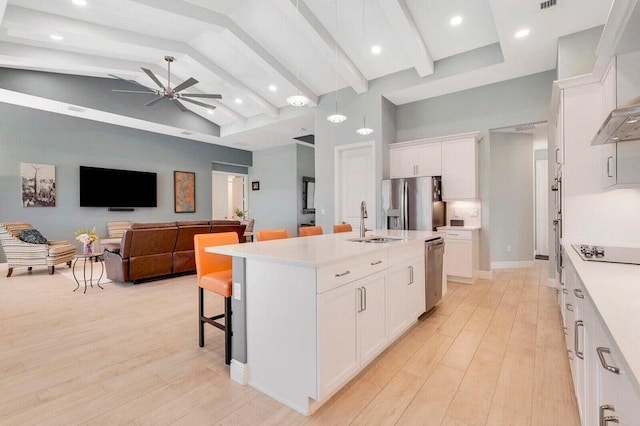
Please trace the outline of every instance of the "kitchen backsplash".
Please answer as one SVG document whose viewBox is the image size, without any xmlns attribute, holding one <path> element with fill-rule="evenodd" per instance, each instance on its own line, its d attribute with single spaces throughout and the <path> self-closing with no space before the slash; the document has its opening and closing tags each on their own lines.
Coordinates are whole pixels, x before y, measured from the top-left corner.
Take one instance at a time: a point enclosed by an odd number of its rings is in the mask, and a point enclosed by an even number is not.
<svg viewBox="0 0 640 426">
<path fill-rule="evenodd" d="M 481 226 L 481 201 L 454 201 L 452 202 L 447 202 L 447 225 L 450 225 L 450 221 L 453 219 L 460 219 L 464 220 L 464 226 Z"/>
</svg>

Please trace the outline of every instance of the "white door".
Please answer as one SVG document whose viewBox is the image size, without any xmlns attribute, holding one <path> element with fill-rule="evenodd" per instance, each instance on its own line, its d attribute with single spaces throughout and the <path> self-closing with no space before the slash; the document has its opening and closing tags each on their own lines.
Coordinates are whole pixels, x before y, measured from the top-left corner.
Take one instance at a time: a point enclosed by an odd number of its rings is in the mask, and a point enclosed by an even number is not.
<svg viewBox="0 0 640 426">
<path fill-rule="evenodd" d="M 536 231 L 535 238 L 535 254 L 538 255 L 548 256 L 549 252 L 549 244 L 548 240 L 549 230 L 548 189 L 548 160 L 535 160 L 535 227 Z"/>
<path fill-rule="evenodd" d="M 367 205 L 368 217 L 365 221 L 366 226 L 373 230 L 376 226 L 376 208 L 375 190 L 376 186 L 375 171 L 375 150 L 374 141 L 340 146 L 335 149 L 335 218 L 336 224 L 343 221 L 351 224 L 354 230 L 360 230 L 360 210 L 361 202 L 365 201 Z"/>
</svg>

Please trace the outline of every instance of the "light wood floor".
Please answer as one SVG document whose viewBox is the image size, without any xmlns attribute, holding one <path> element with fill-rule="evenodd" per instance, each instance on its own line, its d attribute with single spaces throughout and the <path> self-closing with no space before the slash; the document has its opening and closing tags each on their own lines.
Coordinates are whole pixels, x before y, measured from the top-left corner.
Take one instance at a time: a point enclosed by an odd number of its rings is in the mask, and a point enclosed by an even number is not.
<svg viewBox="0 0 640 426">
<path fill-rule="evenodd" d="M 214 424 L 279 425 L 319 424 L 480 425 L 575 425 L 579 423 L 554 290 L 546 286 L 547 262 L 539 261 L 534 268 L 497 271 L 493 281 L 482 280 L 471 286 L 449 283 L 449 295 L 426 320 L 421 321 L 311 417 L 307 419 L 252 388 L 231 382 L 224 360 L 222 332 L 207 326 L 205 349 L 197 347 L 197 293 L 194 276 L 141 284 L 105 284 L 105 290 L 90 287 L 85 294 L 71 293 L 76 284 L 61 275 L 48 276 L 45 269 L 34 268 L 32 275 L 18 268 L 12 278 L 0 278 L 0 425 L 140 424 L 157 425 L 169 424 L 202 425 Z M 221 300 L 209 299 L 206 304 L 222 307 Z"/>
</svg>

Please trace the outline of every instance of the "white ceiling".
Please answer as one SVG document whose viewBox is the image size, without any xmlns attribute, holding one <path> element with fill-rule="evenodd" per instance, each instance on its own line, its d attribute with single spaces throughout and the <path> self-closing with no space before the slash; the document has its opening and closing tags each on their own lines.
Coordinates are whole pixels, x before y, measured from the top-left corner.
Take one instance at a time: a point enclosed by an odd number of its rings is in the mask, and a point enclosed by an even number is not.
<svg viewBox="0 0 640 426">
<path fill-rule="evenodd" d="M 207 114 L 204 108 L 188 105 L 191 110 L 224 128 L 242 129 L 247 120 L 262 117 L 273 124 L 258 134 L 248 130 L 245 135 L 226 135 L 216 143 L 252 150 L 280 144 L 284 136 L 277 128 L 291 129 L 289 118 L 280 120 L 280 109 L 286 106 L 285 98 L 298 90 L 313 99 L 311 108 L 317 104 L 318 96 L 350 86 L 356 93 L 365 93 L 370 80 L 412 68 L 420 78 L 417 85 L 398 89 L 386 95 L 393 103 L 401 104 L 556 68 L 557 37 L 605 24 L 612 0 L 557 0 L 556 6 L 541 11 L 538 0 L 151 0 L 87 0 L 87 6 L 75 6 L 71 0 L 0 0 L 0 66 L 104 77 L 113 74 L 153 87 L 154 83 L 139 68 L 151 68 L 162 81 L 166 83 L 166 64 L 162 58 L 169 53 L 177 58 L 172 67 L 172 83 L 193 76 L 200 82 L 185 91 L 191 93 L 222 93 L 221 101 L 202 100 L 218 107 L 213 115 Z M 431 79 L 435 61 L 466 53 L 498 42 L 505 62 L 454 75 Z M 515 40 L 514 33 L 521 28 L 530 28 L 530 37 Z M 464 19 L 460 26 L 452 27 L 448 21 L 457 14 Z M 371 55 L 370 48 L 374 43 L 383 49 L 379 55 Z M 51 40 L 51 34 L 61 35 L 65 40 Z M 276 85 L 277 91 L 269 91 L 269 85 Z M 274 140 L 263 142 L 271 133 Z"/>
</svg>

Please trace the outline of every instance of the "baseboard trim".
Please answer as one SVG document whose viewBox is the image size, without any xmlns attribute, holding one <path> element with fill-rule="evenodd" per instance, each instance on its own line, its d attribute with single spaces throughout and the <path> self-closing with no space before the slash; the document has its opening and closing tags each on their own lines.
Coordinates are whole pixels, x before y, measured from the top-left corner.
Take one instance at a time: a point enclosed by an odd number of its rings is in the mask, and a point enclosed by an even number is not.
<svg viewBox="0 0 640 426">
<path fill-rule="evenodd" d="M 473 284 L 474 279 L 473 278 L 463 277 L 452 275 L 447 275 L 447 281 L 464 284 L 469 284 L 469 285 Z"/>
<path fill-rule="evenodd" d="M 0 263 L 0 271 L 6 271 L 8 268 L 8 263 Z"/>
<path fill-rule="evenodd" d="M 493 271 L 477 270 L 475 272 L 474 270 L 474 275 L 477 279 L 481 279 L 492 280 L 493 278 Z"/>
<path fill-rule="evenodd" d="M 534 267 L 534 261 L 506 261 L 504 262 L 491 262 L 491 270 L 500 269 L 524 268 Z"/>
<path fill-rule="evenodd" d="M 248 368 L 247 364 L 238 361 L 232 358 L 230 365 L 230 376 L 232 380 L 242 385 L 248 385 Z"/>
</svg>

